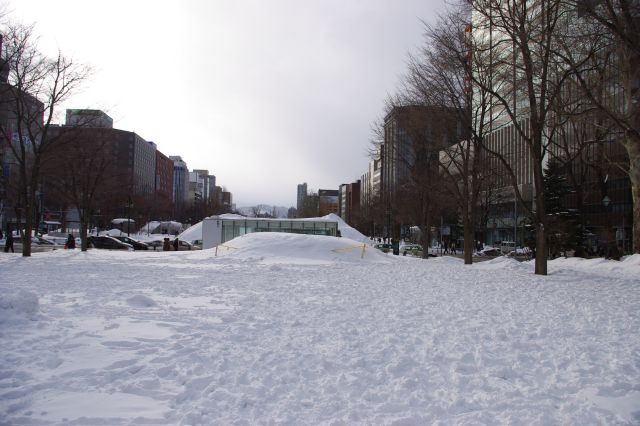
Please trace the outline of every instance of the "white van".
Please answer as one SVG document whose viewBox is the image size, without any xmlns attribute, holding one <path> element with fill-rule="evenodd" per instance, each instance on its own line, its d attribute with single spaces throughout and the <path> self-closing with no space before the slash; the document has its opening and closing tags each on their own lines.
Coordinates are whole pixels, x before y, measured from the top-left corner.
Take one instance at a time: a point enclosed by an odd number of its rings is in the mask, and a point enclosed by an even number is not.
<svg viewBox="0 0 640 426">
<path fill-rule="evenodd" d="M 501 252 L 506 255 L 516 250 L 516 243 L 512 241 L 502 241 L 499 246 Z"/>
</svg>

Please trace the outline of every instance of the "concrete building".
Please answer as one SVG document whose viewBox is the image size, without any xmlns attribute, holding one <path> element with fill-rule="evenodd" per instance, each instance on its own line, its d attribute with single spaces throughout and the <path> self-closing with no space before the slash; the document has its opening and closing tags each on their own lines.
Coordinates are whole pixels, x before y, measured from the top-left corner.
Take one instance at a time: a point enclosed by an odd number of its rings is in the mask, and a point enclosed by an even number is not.
<svg viewBox="0 0 640 426">
<path fill-rule="evenodd" d="M 83 109 L 66 109 L 66 118 L 65 122 L 67 126 L 82 127 L 113 128 L 113 119 L 101 110 Z"/>
</svg>

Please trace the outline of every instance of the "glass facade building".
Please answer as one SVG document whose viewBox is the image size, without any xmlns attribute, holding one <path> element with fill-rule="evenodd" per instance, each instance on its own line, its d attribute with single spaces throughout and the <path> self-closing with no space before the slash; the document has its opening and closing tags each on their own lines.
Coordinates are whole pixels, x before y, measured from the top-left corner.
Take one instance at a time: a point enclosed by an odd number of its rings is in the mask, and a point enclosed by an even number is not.
<svg viewBox="0 0 640 426">
<path fill-rule="evenodd" d="M 269 219 L 247 218 L 224 218 L 216 216 L 203 220 L 203 249 L 211 248 L 243 235 L 256 232 L 277 232 L 332 236 L 338 236 L 338 223 L 333 221 L 324 221 L 301 219 Z"/>
</svg>

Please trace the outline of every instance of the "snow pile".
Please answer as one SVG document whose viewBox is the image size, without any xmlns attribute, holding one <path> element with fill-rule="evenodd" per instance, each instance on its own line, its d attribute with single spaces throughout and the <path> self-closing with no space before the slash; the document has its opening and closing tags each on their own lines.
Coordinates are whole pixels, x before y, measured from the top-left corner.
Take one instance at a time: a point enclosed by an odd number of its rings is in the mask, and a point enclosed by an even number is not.
<svg viewBox="0 0 640 426">
<path fill-rule="evenodd" d="M 310 264 L 330 264 L 334 262 L 389 262 L 391 258 L 380 251 L 364 245 L 360 242 L 346 238 L 312 235 L 266 232 L 248 234 L 234 239 L 218 247 L 217 253 L 221 256 L 230 256 L 234 258 L 257 260 L 263 263 Z"/>
<path fill-rule="evenodd" d="M 135 307 L 146 308 L 158 306 L 155 301 L 149 297 L 144 295 L 138 294 L 127 299 L 127 302 L 130 306 Z"/>
<path fill-rule="evenodd" d="M 354 228 L 349 225 L 339 216 L 333 213 L 327 215 L 320 218 L 314 218 L 314 220 L 319 220 L 334 221 L 338 223 L 338 229 L 340 230 L 341 236 L 347 238 L 364 243 L 371 243 L 371 240 L 367 237 Z"/>
<path fill-rule="evenodd" d="M 38 311 L 39 303 L 37 295 L 32 292 L 22 290 L 6 289 L 3 288 L 0 294 L 0 324 L 16 322 L 22 319 L 33 319 Z"/>
<path fill-rule="evenodd" d="M 178 240 L 186 241 L 192 243 L 197 240 L 202 240 L 202 228 L 203 222 L 201 221 L 192 226 L 188 228 L 177 236 Z"/>
<path fill-rule="evenodd" d="M 170 234 L 172 235 L 183 230 L 183 226 L 182 223 L 174 221 L 150 221 L 142 227 L 139 231 L 140 234 Z"/>
<path fill-rule="evenodd" d="M 161 222 L 159 221 L 151 221 L 146 224 L 140 229 L 139 233 L 143 233 L 147 234 L 154 233 L 155 230 L 159 227 Z"/>
<path fill-rule="evenodd" d="M 633 255 L 624 257 L 621 261 L 609 260 L 602 258 L 586 259 L 577 257 L 563 258 L 558 258 L 548 262 L 550 272 L 561 271 L 567 269 L 588 271 L 596 275 L 615 276 L 622 275 L 632 277 L 640 277 L 640 254 Z"/>
</svg>

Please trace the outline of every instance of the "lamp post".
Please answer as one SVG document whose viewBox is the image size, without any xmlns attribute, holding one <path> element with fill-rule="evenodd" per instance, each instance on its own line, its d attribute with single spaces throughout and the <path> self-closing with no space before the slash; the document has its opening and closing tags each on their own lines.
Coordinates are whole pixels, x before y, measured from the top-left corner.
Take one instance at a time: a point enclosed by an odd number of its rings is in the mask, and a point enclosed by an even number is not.
<svg viewBox="0 0 640 426">
<path fill-rule="evenodd" d="M 606 195 L 602 198 L 602 203 L 605 209 L 605 223 L 607 239 L 607 252 L 606 257 L 611 258 L 619 261 L 620 257 L 615 239 L 615 235 L 613 234 L 611 226 L 609 222 L 610 218 L 610 211 L 609 207 L 611 204 L 611 199 Z"/>
</svg>

